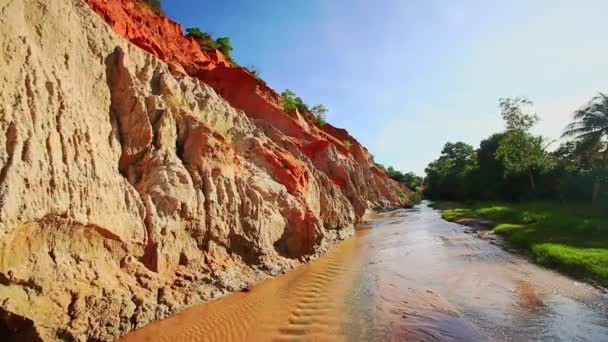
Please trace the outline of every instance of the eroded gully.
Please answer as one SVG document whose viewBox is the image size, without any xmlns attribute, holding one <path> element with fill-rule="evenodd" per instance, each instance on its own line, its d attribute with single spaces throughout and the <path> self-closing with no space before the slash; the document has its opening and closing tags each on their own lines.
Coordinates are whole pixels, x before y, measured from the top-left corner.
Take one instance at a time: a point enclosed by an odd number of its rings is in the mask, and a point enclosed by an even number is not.
<svg viewBox="0 0 608 342">
<path fill-rule="evenodd" d="M 424 203 L 413 209 L 403 209 L 378 214 L 367 224 L 360 226 L 355 237 L 339 244 L 326 255 L 283 276 L 260 283 L 247 293 L 235 293 L 216 301 L 192 307 L 169 319 L 154 323 L 127 336 L 124 341 L 399 341 L 411 340 L 432 341 L 608 341 L 608 297 L 596 288 L 532 264 L 524 258 L 510 253 L 499 247 L 465 233 L 465 227 L 442 220 L 437 212 Z"/>
</svg>

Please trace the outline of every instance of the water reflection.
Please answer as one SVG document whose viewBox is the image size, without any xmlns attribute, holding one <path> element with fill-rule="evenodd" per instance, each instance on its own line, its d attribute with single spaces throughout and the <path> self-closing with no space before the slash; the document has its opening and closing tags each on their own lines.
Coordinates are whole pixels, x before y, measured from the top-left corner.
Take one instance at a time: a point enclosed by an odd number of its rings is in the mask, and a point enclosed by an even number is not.
<svg viewBox="0 0 608 342">
<path fill-rule="evenodd" d="M 557 341 L 608 341 L 608 301 L 597 289 L 531 264 L 523 258 L 510 254 L 499 247 L 466 234 L 463 226 L 443 221 L 437 212 L 424 204 L 415 209 L 379 213 L 368 223 L 360 227 L 355 237 L 336 246 L 330 253 L 281 277 L 261 283 L 249 293 L 238 293 L 214 302 L 194 307 L 171 319 L 153 324 L 129 336 L 126 341 L 160 340 L 169 341 L 263 341 L 267 340 L 312 341 L 401 341 L 406 340 L 443 341 L 512 340 L 519 341 L 538 340 Z"/>
</svg>

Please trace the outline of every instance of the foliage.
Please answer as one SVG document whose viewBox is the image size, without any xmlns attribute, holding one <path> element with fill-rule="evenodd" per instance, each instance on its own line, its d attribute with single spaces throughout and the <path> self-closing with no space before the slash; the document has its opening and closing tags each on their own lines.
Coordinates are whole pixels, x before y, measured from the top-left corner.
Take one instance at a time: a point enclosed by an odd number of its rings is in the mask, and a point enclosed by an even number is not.
<svg viewBox="0 0 608 342">
<path fill-rule="evenodd" d="M 310 109 L 310 111 L 315 117 L 315 122 L 320 126 L 322 126 L 326 124 L 326 114 L 329 110 L 322 104 L 317 104 Z"/>
<path fill-rule="evenodd" d="M 345 139 L 345 140 L 342 141 L 342 143 L 344 146 L 345 147 L 349 150 L 352 145 L 351 141 Z"/>
<path fill-rule="evenodd" d="M 418 191 L 413 191 L 409 193 L 409 200 L 407 206 L 408 207 L 412 207 L 417 204 L 419 204 L 422 200 L 422 193 Z"/>
<path fill-rule="evenodd" d="M 143 0 L 143 3 L 147 5 L 153 12 L 159 15 L 163 15 L 164 17 L 164 11 L 160 0 Z"/>
<path fill-rule="evenodd" d="M 503 98 L 499 99 L 499 106 L 501 109 L 501 115 L 506 124 L 507 130 L 509 131 L 513 130 L 518 131 L 527 131 L 535 125 L 540 120 L 536 113 L 528 113 L 524 111 L 522 107 L 526 106 L 530 106 L 534 103 L 525 97 L 517 97 L 515 98 Z"/>
<path fill-rule="evenodd" d="M 213 38 L 211 34 L 203 31 L 197 27 L 186 28 L 186 36 L 195 39 L 199 44 L 202 49 L 208 51 L 212 51 L 218 48 L 217 44 Z"/>
<path fill-rule="evenodd" d="M 542 145 L 543 141 L 541 137 L 531 135 L 529 131 L 539 120 L 538 116 L 534 113 L 527 113 L 521 108 L 524 106 L 531 106 L 532 102 L 528 99 L 524 97 L 516 98 L 503 98 L 499 100 L 499 105 L 501 109 L 501 115 L 506 124 L 507 129 L 503 138 L 500 142 L 496 153 L 496 157 L 503 162 L 506 173 L 512 175 L 519 175 L 524 174 L 528 175 L 532 192 L 536 193 L 536 185 L 534 177 L 534 171 L 542 168 L 545 162 L 545 153 Z"/>
<path fill-rule="evenodd" d="M 546 266 L 556 268 L 569 274 L 583 278 L 591 278 L 604 285 L 608 285 L 608 211 L 586 205 L 565 205 L 553 202 L 503 203 L 493 203 L 484 202 L 443 210 L 442 217 L 451 221 L 456 221 L 463 218 L 481 218 L 494 222 L 494 232 L 505 237 L 508 242 L 531 253 L 535 261 Z"/>
<path fill-rule="evenodd" d="M 296 95 L 296 93 L 291 90 L 287 89 L 281 94 L 281 103 L 284 111 L 290 113 L 295 113 L 296 111 L 303 112 L 309 112 L 308 105 L 304 103 L 302 99 Z"/>
<path fill-rule="evenodd" d="M 186 36 L 195 39 L 199 44 L 202 49 L 206 51 L 211 51 L 218 50 L 229 60 L 233 63 L 235 63 L 231 57 L 231 53 L 233 49 L 229 37 L 221 37 L 216 39 L 215 40 L 211 34 L 203 31 L 197 27 L 186 28 Z"/>
<path fill-rule="evenodd" d="M 472 183 L 474 187 L 471 191 L 473 192 L 473 196 L 480 199 L 492 199 L 496 194 L 500 193 L 504 194 L 509 193 L 509 197 L 513 197 L 512 193 L 516 189 L 512 186 L 505 186 L 504 183 L 506 179 L 505 174 L 505 167 L 503 162 L 495 156 L 500 145 L 501 140 L 505 137 L 505 133 L 496 133 L 481 142 L 479 147 L 476 152 L 477 167 L 472 173 L 471 177 L 476 181 Z"/>
<path fill-rule="evenodd" d="M 400 198 L 405 199 L 407 198 L 407 196 L 405 192 L 400 187 L 396 186 L 395 185 L 394 190 Z"/>
<path fill-rule="evenodd" d="M 460 141 L 456 143 L 446 143 L 438 159 L 430 163 L 425 170 L 427 175 L 425 185 L 426 186 L 425 193 L 431 198 L 439 198 L 451 200 L 458 199 L 462 199 L 469 195 L 471 187 L 470 173 L 476 168 L 475 150 L 471 146 Z"/>
<path fill-rule="evenodd" d="M 225 56 L 229 59 L 231 59 L 231 53 L 233 50 L 229 37 L 220 37 L 215 40 L 215 44 L 216 44 L 218 50 Z"/>
<path fill-rule="evenodd" d="M 387 169 L 383 164 L 375 163 L 373 156 L 371 156 L 373 161 L 376 166 L 380 169 L 390 178 L 401 183 L 405 183 L 408 188 L 413 191 L 416 191 L 417 188 L 423 184 L 423 178 L 416 175 L 412 172 L 403 173 L 390 166 Z"/>
<path fill-rule="evenodd" d="M 317 104 L 311 108 L 292 90 L 287 89 L 281 94 L 280 99 L 281 105 L 284 111 L 288 113 L 294 113 L 297 111 L 301 113 L 308 112 L 313 114 L 315 119 L 315 123 L 320 126 L 324 126 L 327 122 L 326 118 L 326 114 L 328 110 L 326 106 L 322 104 Z"/>
<path fill-rule="evenodd" d="M 563 135 L 565 137 L 574 137 L 576 140 L 590 142 L 596 145 L 599 145 L 605 148 L 608 137 L 608 97 L 602 93 L 596 96 L 588 104 L 574 113 L 574 119 L 575 121 L 568 125 Z"/>
<path fill-rule="evenodd" d="M 608 97 L 602 93 L 598 94 L 585 106 L 574 113 L 574 121 L 566 127 L 563 137 L 567 137 L 574 138 L 578 143 L 579 148 L 576 150 L 581 157 L 584 158 L 588 169 L 594 180 L 592 188 L 592 202 L 597 202 L 601 187 L 601 184 L 608 184 Z"/>
<path fill-rule="evenodd" d="M 608 158 L 606 143 L 608 135 L 602 133 L 599 140 L 580 139 L 564 142 L 551 152 L 547 151 L 543 138 L 532 134 L 530 130 L 538 121 L 538 117 L 524 108 L 532 104 L 527 98 L 500 99 L 501 115 L 505 122 L 505 131 L 494 134 L 481 142 L 479 147 L 471 154 L 472 147 L 465 147 L 460 143 L 447 143 L 439 158 L 429 164 L 425 181 L 425 194 L 428 198 L 446 200 L 499 200 L 552 199 L 562 201 L 590 201 L 592 191 L 598 205 L 608 201 L 608 194 L 602 192 L 601 182 L 608 184 Z M 567 126 L 572 130 L 565 136 L 574 136 L 591 132 L 595 138 L 606 127 L 598 117 L 604 117 L 601 111 L 608 108 L 608 98 L 601 96 L 594 98 L 590 104 L 578 111 L 575 115 L 580 122 Z M 583 118 L 591 116 L 590 121 L 589 127 L 583 126 Z"/>
<path fill-rule="evenodd" d="M 512 175 L 525 174 L 532 172 L 536 169 L 542 168 L 546 160 L 541 137 L 533 136 L 525 132 L 519 131 L 512 131 L 507 133 L 501 141 L 496 152 L 496 157 L 503 162 L 505 172 Z"/>
<path fill-rule="evenodd" d="M 419 176 L 418 176 L 412 172 L 407 172 L 401 177 L 400 177 L 404 183 L 408 186 L 408 188 L 414 191 L 423 184 L 423 178 Z"/>
</svg>

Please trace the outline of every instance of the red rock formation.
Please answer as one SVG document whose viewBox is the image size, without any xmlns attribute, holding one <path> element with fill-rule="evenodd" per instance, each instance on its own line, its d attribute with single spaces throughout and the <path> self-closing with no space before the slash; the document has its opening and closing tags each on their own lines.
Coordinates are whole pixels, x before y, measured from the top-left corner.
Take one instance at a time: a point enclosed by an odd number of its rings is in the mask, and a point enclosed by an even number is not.
<svg viewBox="0 0 608 342">
<path fill-rule="evenodd" d="M 386 175 L 376 168 L 370 160 L 368 152 L 345 130 L 326 124 L 319 128 L 309 113 L 288 114 L 281 109 L 280 96 L 265 83 L 244 68 L 230 64 L 219 51 L 209 53 L 202 50 L 196 41 L 185 36 L 181 25 L 165 17 L 159 16 L 144 5 L 133 0 L 87 0 L 90 6 L 119 34 L 141 48 L 167 62 L 173 69 L 184 70 L 189 75 L 200 79 L 211 86 L 234 107 L 242 110 L 253 119 L 263 121 L 270 124 L 288 138 L 299 151 L 313 160 L 333 145 L 341 159 L 348 159 L 367 171 L 375 181 L 381 183 L 388 193 L 383 195 L 390 201 L 399 203 L 399 198 L 387 184 L 391 184 Z M 302 163 L 282 151 L 274 151 L 261 145 L 259 149 L 275 172 L 276 180 L 285 185 L 290 192 L 305 191 L 308 171 Z M 342 189 L 350 182 L 347 172 L 329 170 L 325 167 L 316 165 L 324 172 Z M 345 193 L 354 202 L 356 197 L 361 197 L 360 190 L 352 189 L 353 194 Z M 355 206 L 357 217 L 362 215 L 366 205 Z M 377 198 L 366 198 L 358 200 L 376 202 Z M 343 141 L 349 141 L 351 146 L 347 148 Z"/>
</svg>

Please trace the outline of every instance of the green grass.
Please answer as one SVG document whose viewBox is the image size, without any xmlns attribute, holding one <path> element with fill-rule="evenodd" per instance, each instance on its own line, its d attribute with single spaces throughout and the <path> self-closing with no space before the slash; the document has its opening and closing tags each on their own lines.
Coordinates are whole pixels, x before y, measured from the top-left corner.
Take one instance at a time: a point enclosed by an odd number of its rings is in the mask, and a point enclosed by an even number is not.
<svg viewBox="0 0 608 342">
<path fill-rule="evenodd" d="M 494 232 L 504 237 L 507 242 L 516 247 L 529 252 L 534 261 L 542 265 L 553 268 L 576 277 L 591 280 L 608 287 L 608 210 L 604 208 L 548 202 L 459 204 L 451 202 L 437 202 L 434 207 L 443 210 L 442 217 L 449 221 L 470 218 L 478 218 L 494 222 Z"/>
</svg>

